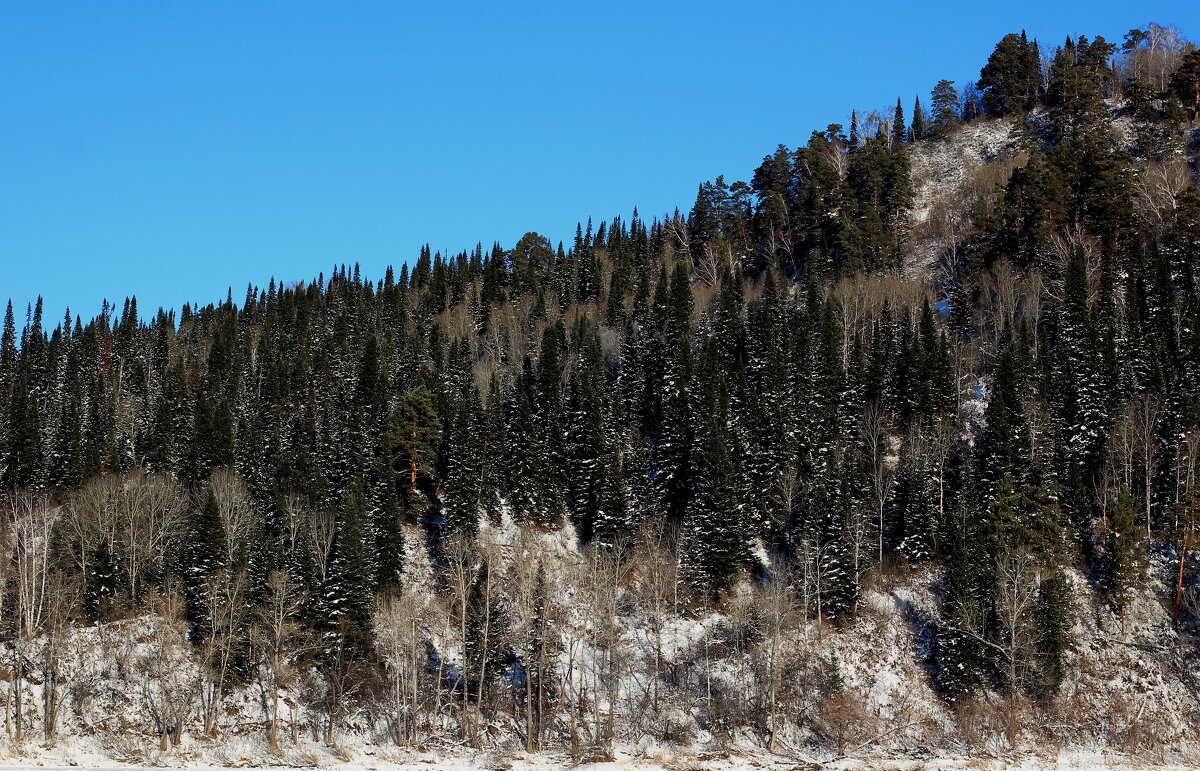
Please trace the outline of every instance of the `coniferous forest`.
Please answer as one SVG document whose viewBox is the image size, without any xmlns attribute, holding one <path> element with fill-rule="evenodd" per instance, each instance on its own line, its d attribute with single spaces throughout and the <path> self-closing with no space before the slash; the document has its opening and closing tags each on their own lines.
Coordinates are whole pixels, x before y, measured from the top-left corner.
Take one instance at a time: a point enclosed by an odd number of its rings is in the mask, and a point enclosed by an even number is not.
<svg viewBox="0 0 1200 771">
<path fill-rule="evenodd" d="M 1200 52 L 1173 28 L 1150 25 L 1117 42 L 1079 37 L 1054 46 L 1011 33 L 986 52 L 975 83 L 937 82 L 931 93 L 831 123 L 794 147 L 779 145 L 740 181 L 703 181 L 693 202 L 669 214 L 582 221 L 567 244 L 530 232 L 516 242 L 420 256 L 379 278 L 341 264 L 307 282 L 244 287 L 211 304 L 150 311 L 131 297 L 89 319 L 8 305 L 0 348 L 0 544 L 0 687 L 11 741 L 93 735 L 151 752 L 251 736 L 279 754 L 301 745 L 462 745 L 603 758 L 640 743 L 837 754 L 923 747 L 1097 746 L 1184 751 L 1200 716 L 1200 562 L 1195 558 L 1200 520 Z M 891 693 L 868 674 L 883 667 L 900 679 Z"/>
</svg>

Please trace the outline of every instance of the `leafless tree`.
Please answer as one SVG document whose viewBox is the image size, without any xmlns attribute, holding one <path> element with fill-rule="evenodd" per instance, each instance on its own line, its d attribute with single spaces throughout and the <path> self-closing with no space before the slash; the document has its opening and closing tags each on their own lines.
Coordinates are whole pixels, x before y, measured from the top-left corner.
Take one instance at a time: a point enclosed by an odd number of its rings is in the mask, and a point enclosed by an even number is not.
<svg viewBox="0 0 1200 771">
<path fill-rule="evenodd" d="M 209 485 L 216 502 L 218 514 L 222 524 L 226 552 L 223 564 L 233 566 L 245 564 L 249 546 L 256 540 L 260 519 L 254 507 L 253 500 L 245 481 L 236 471 L 230 468 L 218 468 L 210 474 Z"/>
<path fill-rule="evenodd" d="M 266 600 L 257 608 L 251 632 L 251 638 L 259 655 L 259 666 L 264 672 L 264 679 L 267 692 L 268 726 L 268 738 L 272 751 L 279 751 L 280 696 L 283 690 L 295 677 L 294 662 L 307 648 L 308 636 L 297 618 L 304 601 L 301 587 L 284 571 L 273 571 L 268 579 Z"/>
<path fill-rule="evenodd" d="M 583 594 L 584 609 L 588 622 L 591 671 L 591 691 L 595 704 L 591 734 L 597 748 L 610 754 L 615 733 L 615 722 L 620 700 L 620 674 L 625 661 L 622 635 L 618 620 L 618 605 L 620 594 L 631 567 L 626 557 L 626 545 L 622 543 L 607 545 L 592 543 L 585 552 L 585 582 Z M 600 695 L 606 694 L 606 710 L 600 710 Z"/>
<path fill-rule="evenodd" d="M 1174 25 L 1162 26 L 1151 22 L 1142 32 L 1142 36 L 1133 48 L 1124 54 L 1119 63 L 1122 71 L 1130 79 L 1143 81 L 1150 84 L 1160 92 L 1165 91 L 1171 74 L 1176 70 L 1183 55 L 1194 47 Z"/>
<path fill-rule="evenodd" d="M 997 632 L 994 636 L 987 632 L 987 609 L 980 603 L 964 603 L 957 618 L 942 620 L 945 624 L 995 652 L 1003 665 L 1009 745 L 1015 744 L 1019 727 L 1019 709 L 1022 691 L 1036 667 L 1037 647 L 1037 630 L 1034 613 L 1044 575 L 1044 564 L 1029 549 L 1001 549 L 995 558 L 994 609 Z"/>
<path fill-rule="evenodd" d="M 150 596 L 146 604 L 148 631 L 141 635 L 145 642 L 135 647 L 132 633 L 127 638 L 130 647 L 120 653 L 124 666 L 138 675 L 143 702 L 152 718 L 160 740 L 159 748 L 164 751 L 181 741 L 185 723 L 192 710 L 196 684 L 196 664 L 188 637 L 187 625 L 184 615 L 185 604 L 178 588 L 168 585 L 161 593 Z M 127 626 L 135 622 L 125 622 Z"/>
<path fill-rule="evenodd" d="M 374 620 L 377 647 L 387 670 L 390 720 L 396 744 L 410 745 L 416 738 L 417 714 L 420 697 L 421 673 L 424 669 L 426 632 L 423 628 L 428 611 L 426 601 L 416 591 L 406 588 L 398 593 L 388 593 L 379 599 Z"/>
<path fill-rule="evenodd" d="M 1171 157 L 1161 162 L 1147 160 L 1141 166 L 1133 182 L 1137 207 L 1141 215 L 1141 219 L 1156 233 L 1162 234 L 1174 218 L 1180 194 L 1192 187 L 1192 171 L 1184 157 Z"/>
<path fill-rule="evenodd" d="M 524 726 L 526 751 L 533 752 L 540 747 L 547 663 L 552 652 L 550 642 L 550 616 L 553 612 L 551 599 L 548 595 L 542 561 L 537 557 L 538 549 L 531 530 L 522 529 L 509 558 L 507 581 L 513 601 L 514 619 L 523 626 L 514 636 L 523 667 Z"/>
<path fill-rule="evenodd" d="M 204 721 L 205 736 L 214 737 L 220 732 L 219 720 L 231 664 L 247 643 L 245 626 L 248 613 L 246 604 L 247 578 L 245 571 L 240 569 L 220 570 L 209 577 L 203 595 L 205 617 L 210 627 L 200 645 L 200 684 L 198 689 Z"/>
<path fill-rule="evenodd" d="M 146 592 L 145 577 L 148 572 L 156 577 L 163 574 L 167 544 L 179 534 L 184 520 L 184 498 L 177 484 L 166 475 L 144 474 L 126 481 L 115 475 L 103 475 L 90 480 L 71 497 L 65 510 L 61 526 L 75 556 L 79 573 L 89 576 L 96 553 L 104 551 L 123 568 L 124 600 L 132 608 Z"/>
<path fill-rule="evenodd" d="M 866 452 L 871 474 L 874 511 L 876 522 L 877 550 L 877 564 L 882 566 L 884 553 L 885 511 L 895 474 L 894 462 L 888 456 L 888 433 L 892 425 L 892 416 L 890 412 L 879 399 L 873 399 L 865 406 L 860 422 L 860 432 Z"/>
<path fill-rule="evenodd" d="M 459 646 L 463 654 L 460 675 L 462 682 L 460 701 L 460 736 L 465 740 L 468 736 L 470 725 L 467 682 L 470 674 L 467 661 L 468 609 L 469 593 L 478 569 L 477 554 L 472 541 L 462 536 L 456 536 L 447 540 L 444 546 L 445 563 L 444 572 L 445 584 L 449 597 L 451 607 L 455 609 Z"/>
<path fill-rule="evenodd" d="M 51 560 L 53 530 L 59 511 L 51 506 L 48 497 L 28 490 L 18 490 L 7 496 L 6 512 L 10 539 L 8 553 L 0 557 L 12 561 L 14 630 L 12 645 L 14 718 L 15 723 L 14 740 L 22 741 L 24 733 L 25 679 L 33 657 L 33 650 L 46 628 L 54 601 L 52 595 L 54 570 Z"/>
<path fill-rule="evenodd" d="M 67 693 L 60 685 L 64 679 L 63 660 L 68 643 L 75 612 L 79 603 L 80 581 L 56 568 L 50 574 L 47 603 L 41 643 L 41 659 L 43 738 L 48 742 L 54 738 L 57 728 L 59 709 Z"/>
<path fill-rule="evenodd" d="M 312 510 L 305 508 L 300 508 L 288 514 L 299 519 L 301 531 L 308 551 L 312 558 L 316 577 L 321 581 L 327 578 L 337 525 L 336 511 L 325 508 Z"/>
<path fill-rule="evenodd" d="M 782 719 L 781 692 L 785 673 L 794 647 L 795 637 L 794 632 L 801 622 L 800 607 L 790 568 L 778 562 L 773 567 L 770 579 L 759 588 L 757 600 L 761 608 L 766 628 L 757 652 L 765 675 L 766 685 L 765 699 L 767 712 L 768 748 L 772 753 L 777 751 Z"/>
<path fill-rule="evenodd" d="M 0 625 L 0 633 L 12 636 L 14 623 L 13 615 L 8 602 L 13 575 L 11 555 L 13 534 L 11 517 L 5 516 L 0 519 Z M 13 679 L 9 678 L 7 685 L 4 702 L 5 706 L 5 733 L 11 736 L 12 728 Z"/>
<path fill-rule="evenodd" d="M 1161 413 L 1161 404 L 1157 398 L 1150 394 L 1145 394 L 1135 403 L 1134 418 L 1134 428 L 1139 457 L 1141 462 L 1141 481 L 1143 488 L 1143 514 L 1145 518 L 1148 538 L 1151 537 L 1153 477 L 1158 464 L 1160 449 L 1157 433 L 1157 427 Z"/>
<path fill-rule="evenodd" d="M 639 539 L 635 559 L 637 574 L 638 599 L 644 608 L 649 621 L 651 671 L 646 679 L 651 713 L 657 716 L 664 708 L 662 689 L 665 668 L 664 635 L 668 621 L 678 616 L 682 602 L 681 586 L 678 555 L 667 535 L 657 528 L 646 528 Z"/>
</svg>

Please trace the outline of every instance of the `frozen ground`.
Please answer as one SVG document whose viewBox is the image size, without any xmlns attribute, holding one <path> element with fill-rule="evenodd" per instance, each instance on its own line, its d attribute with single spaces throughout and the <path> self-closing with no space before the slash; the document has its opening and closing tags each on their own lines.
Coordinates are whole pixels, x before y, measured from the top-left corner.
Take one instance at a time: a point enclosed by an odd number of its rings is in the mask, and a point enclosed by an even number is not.
<svg viewBox="0 0 1200 771">
<path fill-rule="evenodd" d="M 368 713 L 350 716 L 357 729 L 338 732 L 334 748 L 314 739 L 302 706 L 280 718 L 303 726 L 274 754 L 264 740 L 261 698 L 253 686 L 234 691 L 224 703 L 221 738 L 207 740 L 192 716 L 179 746 L 160 752 L 148 698 L 160 685 L 139 662 L 154 635 L 155 619 L 143 617 L 78 630 L 63 667 L 78 690 L 60 716 L 59 736 L 52 744 L 39 741 L 41 685 L 28 682 L 28 732 L 23 743 L 12 743 L 0 730 L 0 768 L 244 767 L 520 769 L 588 768 L 701 769 L 877 768 L 882 769 L 1193 768 L 1200 694 L 1190 686 L 1193 657 L 1182 654 L 1165 597 L 1176 558 L 1164 553 L 1147 566 L 1143 592 L 1133 597 L 1124 617 L 1115 617 L 1085 586 L 1079 585 L 1069 675 L 1052 710 L 1026 713 L 1014 752 L 995 723 L 996 694 L 984 696 L 994 713 L 955 714 L 932 688 L 929 670 L 929 624 L 936 623 L 939 568 L 933 566 L 876 577 L 867 583 L 858 616 L 843 629 L 805 622 L 795 631 L 802 660 L 834 662 L 847 691 L 861 706 L 843 752 L 851 757 L 836 757 L 811 720 L 799 721 L 782 741 L 780 755 L 767 754 L 762 735 L 737 734 L 720 740 L 699 729 L 680 745 L 657 742 L 631 728 L 620 737 L 615 761 L 574 764 L 558 746 L 533 756 L 514 750 L 515 742 L 498 734 L 475 752 L 447 738 L 435 739 L 415 751 L 395 747 Z M 506 520 L 502 527 L 484 527 L 483 540 L 509 555 L 533 548 L 554 567 L 550 575 L 567 576 L 580 558 L 570 532 L 529 532 Z M 663 630 L 663 654 L 667 660 L 686 660 L 699 640 L 738 611 L 737 591 L 720 613 L 671 617 Z M 636 614 L 619 617 L 629 656 L 645 650 L 649 619 Z M 432 596 L 432 576 L 413 532 L 410 580 Z M 747 663 L 734 655 L 714 664 L 714 678 L 745 683 Z M 565 581 L 555 584 L 565 605 L 575 589 Z M 450 657 L 456 654 L 451 640 L 438 641 Z M 584 624 L 586 619 L 567 617 L 565 624 Z M 185 665 L 181 682 L 192 680 Z"/>
<path fill-rule="evenodd" d="M 572 762 L 569 757 L 544 754 L 530 756 L 525 754 L 396 751 L 347 755 L 344 760 L 334 756 L 278 757 L 251 764 L 248 758 L 222 765 L 181 757 L 162 757 L 137 765 L 123 764 L 86 753 L 56 753 L 19 760 L 0 759 L 0 769 L 38 769 L 42 771 L 61 771 L 85 769 L 193 768 L 214 770 L 267 766 L 336 769 L 343 771 L 360 771 L 448 769 L 452 771 L 550 771 L 554 769 L 577 769 L 591 771 L 618 771 L 622 769 L 644 769 L 648 771 L 704 771 L 719 769 L 806 770 L 827 769 L 839 771 L 955 771 L 969 769 L 976 771 L 1035 771 L 1039 769 L 1060 769 L 1067 771 L 1154 769 L 1173 771 L 1196 768 L 1192 765 L 1097 753 L 1066 753 L 1057 755 L 1014 757 L 860 758 L 852 757 L 822 760 L 798 756 L 759 754 L 740 755 L 723 752 L 692 754 L 656 753 L 622 756 L 609 760 Z"/>
</svg>

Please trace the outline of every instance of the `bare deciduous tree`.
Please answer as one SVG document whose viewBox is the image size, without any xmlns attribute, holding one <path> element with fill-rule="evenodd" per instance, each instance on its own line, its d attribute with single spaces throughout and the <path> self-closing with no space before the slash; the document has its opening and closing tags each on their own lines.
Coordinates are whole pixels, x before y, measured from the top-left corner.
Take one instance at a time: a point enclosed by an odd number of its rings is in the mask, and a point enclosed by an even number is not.
<svg viewBox="0 0 1200 771">
<path fill-rule="evenodd" d="M 168 543 L 180 533 L 184 519 L 184 497 L 176 482 L 166 475 L 146 474 L 126 481 L 115 475 L 104 475 L 94 478 L 77 491 L 66 506 L 61 526 L 75 556 L 79 573 L 86 576 L 91 574 L 97 556 L 102 553 L 121 567 L 125 605 L 132 607 L 139 602 L 147 590 L 146 577 L 148 573 L 156 580 L 164 574 L 164 562 Z"/>
<path fill-rule="evenodd" d="M 426 633 L 423 628 L 429 610 L 423 597 L 407 587 L 398 594 L 389 593 L 379 599 L 374 620 L 377 647 L 387 672 L 390 716 L 395 743 L 409 745 L 416 739 L 417 713 L 420 697 L 421 674 L 425 668 L 425 645 Z"/>
<path fill-rule="evenodd" d="M 246 603 L 247 577 L 244 569 L 220 570 L 207 579 L 203 597 L 205 605 L 205 617 L 210 627 L 200 645 L 200 702 L 204 719 L 205 736 L 214 737 L 220 732 L 219 721 L 223 699 L 226 694 L 227 678 L 233 661 L 247 643 L 245 622 L 248 614 Z"/>
<path fill-rule="evenodd" d="M 8 544 L 0 558 L 12 561 L 14 632 L 12 647 L 13 676 L 12 687 L 15 725 L 14 740 L 23 740 L 25 721 L 25 677 L 32 664 L 33 652 L 46 628 L 55 599 L 52 595 L 55 571 L 51 562 L 52 537 L 59 510 L 51 507 L 49 497 L 21 489 L 7 496 Z"/>
<path fill-rule="evenodd" d="M 268 579 L 266 600 L 257 608 L 251 632 L 251 638 L 259 654 L 259 665 L 264 674 L 264 682 L 267 693 L 268 738 L 271 749 L 277 752 L 279 747 L 280 700 L 281 692 L 295 678 L 294 663 L 306 648 L 308 637 L 298 618 L 304 599 L 301 587 L 284 571 L 273 571 Z"/>
</svg>

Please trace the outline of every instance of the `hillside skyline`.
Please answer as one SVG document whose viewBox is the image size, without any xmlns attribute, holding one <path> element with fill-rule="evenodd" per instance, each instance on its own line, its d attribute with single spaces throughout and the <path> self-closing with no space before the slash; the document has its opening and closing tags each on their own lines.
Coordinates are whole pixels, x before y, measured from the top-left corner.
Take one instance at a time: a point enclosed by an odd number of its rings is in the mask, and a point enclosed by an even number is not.
<svg viewBox="0 0 1200 771">
<path fill-rule="evenodd" d="M 1101 33 L 1113 41 L 1144 21 L 1142 12 L 1108 2 L 1094 7 L 1087 30 L 1067 14 L 1026 4 L 974 12 L 967 30 L 946 10 L 863 13 L 852 48 L 830 35 L 804 32 L 837 28 L 837 15 L 767 3 L 736 11 L 704 7 L 683 20 L 666 6 L 653 6 L 627 26 L 599 24 L 579 14 L 522 8 L 505 15 L 368 6 L 353 18 L 317 4 L 249 10 L 218 4 L 202 12 L 144 7 L 134 17 L 108 8 L 79 6 L 74 17 L 12 5 L 0 10 L 1 105 L 18 119 L 1 126 L 0 262 L 23 267 L 0 286 L 0 302 L 11 299 L 17 318 L 41 295 L 46 319 L 61 319 L 65 307 L 85 319 L 133 294 L 144 314 L 243 295 L 246 285 L 310 280 L 336 264 L 361 264 L 365 275 L 382 279 L 386 265 L 411 264 L 424 243 L 447 255 L 497 241 L 507 249 L 528 230 L 569 243 L 576 223 L 629 215 L 636 206 L 646 221 L 690 206 L 698 182 L 716 177 L 739 178 L 779 141 L 798 145 L 833 119 L 848 124 L 850 108 L 885 109 L 899 96 L 908 108 L 943 77 L 962 85 L 978 77 L 979 52 L 1005 33 L 1024 28 L 1051 47 L 1068 35 Z M 1181 2 L 1155 9 L 1187 35 L 1196 14 Z M 488 46 L 491 40 L 521 41 L 520 55 Z"/>
</svg>

